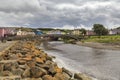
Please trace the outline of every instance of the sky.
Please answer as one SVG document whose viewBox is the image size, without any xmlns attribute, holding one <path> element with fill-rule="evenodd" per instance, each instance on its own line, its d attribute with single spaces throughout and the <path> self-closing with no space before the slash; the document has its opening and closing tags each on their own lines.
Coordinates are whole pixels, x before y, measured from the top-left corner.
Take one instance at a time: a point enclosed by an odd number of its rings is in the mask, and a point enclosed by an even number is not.
<svg viewBox="0 0 120 80">
<path fill-rule="evenodd" d="M 23 26 L 37 28 L 46 28 L 44 27 L 51 28 L 61 28 L 65 29 L 82 28 L 91 29 L 93 26 L 93 24 L 102 24 L 107 28 L 112 28 L 119 27 L 120 23 L 120 0 L 0 0 L 0 26 L 2 27 L 17 26 L 15 27 Z"/>
</svg>

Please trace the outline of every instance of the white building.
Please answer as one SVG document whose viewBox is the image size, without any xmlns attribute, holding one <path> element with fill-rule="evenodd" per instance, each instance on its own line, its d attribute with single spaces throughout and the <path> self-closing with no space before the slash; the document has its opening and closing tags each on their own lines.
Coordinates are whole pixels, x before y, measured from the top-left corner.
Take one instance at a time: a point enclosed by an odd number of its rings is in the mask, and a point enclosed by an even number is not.
<svg viewBox="0 0 120 80">
<path fill-rule="evenodd" d="M 72 32 L 72 35 L 80 35 L 81 33 L 82 32 L 78 29 L 74 29 Z"/>
<path fill-rule="evenodd" d="M 48 31 L 47 34 L 64 34 L 66 33 L 59 30 L 51 30 L 53 31 Z"/>
<path fill-rule="evenodd" d="M 120 34 L 120 29 L 111 29 L 110 31 L 109 29 L 109 34 L 113 35 L 114 34 Z"/>
<path fill-rule="evenodd" d="M 35 33 L 33 32 L 21 31 L 21 30 L 20 28 L 17 32 L 17 36 L 21 36 L 28 35 L 35 35 Z"/>
</svg>

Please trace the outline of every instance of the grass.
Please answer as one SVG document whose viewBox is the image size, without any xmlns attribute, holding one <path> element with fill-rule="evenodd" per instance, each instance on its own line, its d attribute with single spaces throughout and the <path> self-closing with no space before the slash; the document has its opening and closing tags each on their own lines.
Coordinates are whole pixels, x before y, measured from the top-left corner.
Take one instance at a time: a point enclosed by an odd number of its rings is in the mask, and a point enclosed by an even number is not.
<svg viewBox="0 0 120 80">
<path fill-rule="evenodd" d="M 118 44 L 116 43 L 120 44 L 120 35 L 108 35 L 106 36 L 100 36 L 102 37 L 96 36 L 91 36 L 85 39 L 84 41 L 87 42 L 93 42 L 106 43 L 114 43 Z"/>
</svg>

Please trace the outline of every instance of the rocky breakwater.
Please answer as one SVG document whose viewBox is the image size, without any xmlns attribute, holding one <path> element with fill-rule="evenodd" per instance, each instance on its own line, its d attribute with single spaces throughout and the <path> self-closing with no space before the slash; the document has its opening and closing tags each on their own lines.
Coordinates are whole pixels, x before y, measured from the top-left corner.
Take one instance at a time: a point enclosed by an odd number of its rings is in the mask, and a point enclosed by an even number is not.
<svg viewBox="0 0 120 80">
<path fill-rule="evenodd" d="M 33 42 L 27 41 L 23 41 L 25 42 L 20 42 L 16 43 L 16 44 L 6 51 L 0 56 L 0 80 L 91 80 L 90 78 L 85 76 L 81 74 L 78 74 L 76 73 L 73 78 L 73 74 L 71 72 L 64 68 L 59 68 L 56 63 L 52 61 L 53 56 L 49 56 L 41 50 L 35 47 L 35 43 Z"/>
</svg>

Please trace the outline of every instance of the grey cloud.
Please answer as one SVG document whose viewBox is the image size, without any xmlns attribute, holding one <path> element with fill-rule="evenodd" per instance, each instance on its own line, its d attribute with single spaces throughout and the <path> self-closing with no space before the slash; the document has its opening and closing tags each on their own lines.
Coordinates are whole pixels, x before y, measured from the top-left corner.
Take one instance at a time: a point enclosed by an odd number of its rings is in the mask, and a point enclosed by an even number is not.
<svg viewBox="0 0 120 80">
<path fill-rule="evenodd" d="M 119 24 L 120 17 L 120 13 L 119 11 L 120 9 L 119 4 L 120 6 L 119 0 L 81 0 L 43 0 L 0 0 L 0 24 L 3 25 L 18 25 L 22 26 L 24 25 L 28 25 L 31 27 L 61 27 L 65 25 L 69 25 L 78 26 L 82 24 L 83 25 L 87 27 L 91 27 L 94 23 L 100 23 L 105 25 L 106 26 L 114 26 L 115 24 Z M 108 24 L 112 22 L 112 24 L 110 25 Z"/>
</svg>

